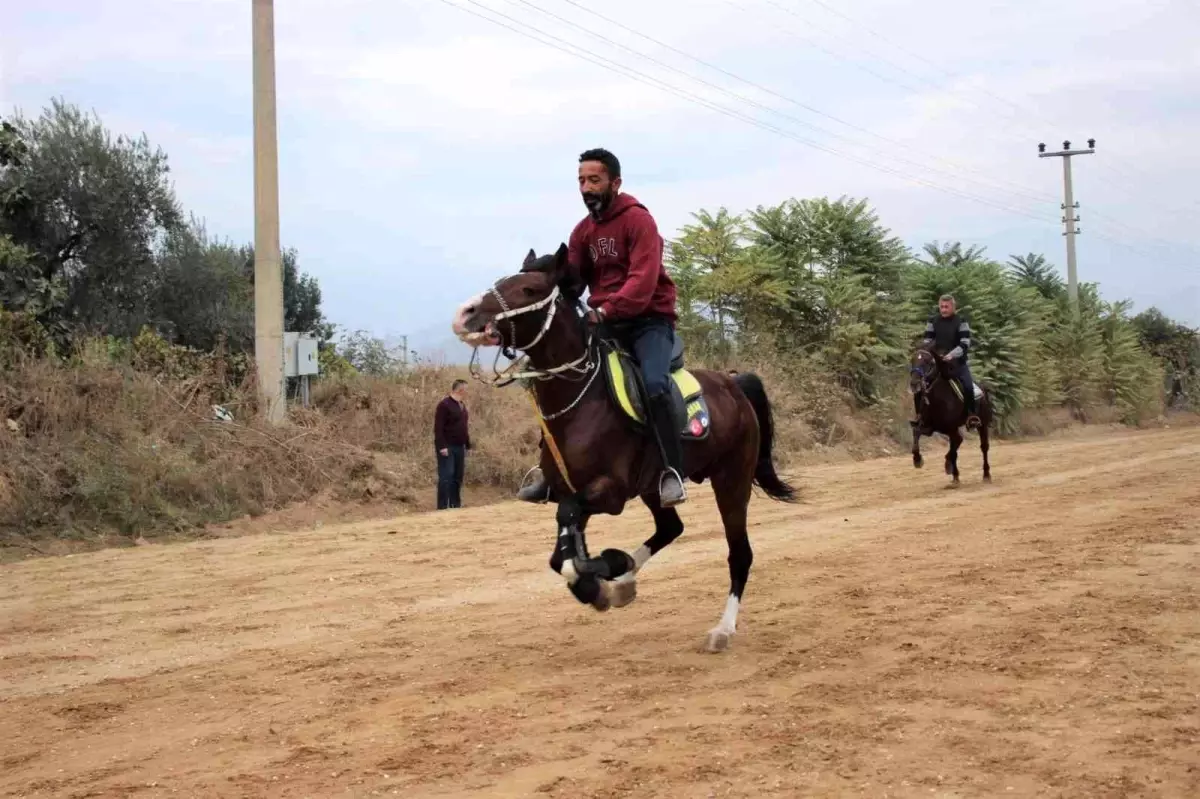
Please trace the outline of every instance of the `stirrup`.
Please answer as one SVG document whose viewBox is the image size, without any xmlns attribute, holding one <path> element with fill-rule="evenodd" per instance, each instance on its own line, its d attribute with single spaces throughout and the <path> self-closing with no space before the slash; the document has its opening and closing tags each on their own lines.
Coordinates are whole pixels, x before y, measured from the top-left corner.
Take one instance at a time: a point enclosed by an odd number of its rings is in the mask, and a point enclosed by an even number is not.
<svg viewBox="0 0 1200 799">
<path fill-rule="evenodd" d="M 549 485 L 539 465 L 535 466 L 526 473 L 516 495 L 520 500 L 537 504 L 549 501 Z"/>
<path fill-rule="evenodd" d="M 977 414 L 972 414 L 967 417 L 965 425 L 968 431 L 974 431 L 982 427 L 982 421 Z"/>
<path fill-rule="evenodd" d="M 688 497 L 686 486 L 683 479 L 674 468 L 669 467 L 660 474 L 659 487 L 660 505 L 665 508 L 673 507 L 686 502 Z M 678 498 L 668 499 L 664 490 L 667 481 L 673 477 L 677 482 L 678 488 Z"/>
</svg>

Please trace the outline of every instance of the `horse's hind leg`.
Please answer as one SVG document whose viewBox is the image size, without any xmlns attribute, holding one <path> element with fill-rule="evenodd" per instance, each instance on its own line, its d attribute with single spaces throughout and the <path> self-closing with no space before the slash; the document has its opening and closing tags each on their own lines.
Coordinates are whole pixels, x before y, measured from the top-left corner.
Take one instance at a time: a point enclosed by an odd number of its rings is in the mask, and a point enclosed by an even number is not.
<svg viewBox="0 0 1200 799">
<path fill-rule="evenodd" d="M 753 463 L 747 464 L 731 464 L 724 472 L 712 476 L 712 485 L 725 530 L 729 553 L 728 560 L 731 585 L 724 612 L 718 624 L 708 633 L 706 647 L 709 652 L 720 652 L 728 647 L 735 632 L 738 613 L 753 560 L 753 552 L 749 541 L 746 522 L 749 501 L 751 496 Z"/>
<path fill-rule="evenodd" d="M 983 462 L 983 479 L 986 483 L 991 481 L 990 467 L 988 455 L 989 449 L 989 419 L 985 416 L 979 429 L 980 446 Z"/>
</svg>

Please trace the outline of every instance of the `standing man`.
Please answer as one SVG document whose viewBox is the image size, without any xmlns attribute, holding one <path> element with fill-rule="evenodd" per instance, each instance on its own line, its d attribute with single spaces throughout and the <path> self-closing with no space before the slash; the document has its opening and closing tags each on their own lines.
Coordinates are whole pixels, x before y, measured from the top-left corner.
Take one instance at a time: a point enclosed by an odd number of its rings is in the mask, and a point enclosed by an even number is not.
<svg viewBox="0 0 1200 799">
<path fill-rule="evenodd" d="M 463 481 L 465 462 L 465 451 L 471 449 L 468 425 L 469 415 L 465 405 L 467 381 L 457 378 L 453 383 L 449 394 L 439 402 L 435 411 L 434 432 L 438 479 L 437 494 L 437 509 L 461 508 L 461 486 Z"/>
<path fill-rule="evenodd" d="M 670 410 L 670 359 L 675 340 L 676 288 L 663 264 L 663 240 L 649 211 L 632 195 L 620 193 L 622 183 L 620 162 L 614 154 L 603 148 L 586 151 L 579 156 L 578 183 L 582 200 L 588 212 L 571 233 L 568 246 L 570 270 L 589 291 L 587 321 L 605 325 L 637 359 L 648 398 L 651 428 L 666 457 L 658 484 L 661 505 L 668 508 L 686 502 L 687 494 L 683 479 L 682 443 Z M 534 467 L 532 482 L 517 493 L 520 499 L 538 503 L 546 498 L 548 485 L 540 469 Z"/>
<path fill-rule="evenodd" d="M 948 371 L 952 377 L 958 379 L 961 385 L 966 413 L 966 429 L 972 431 L 978 429 L 981 423 L 976 413 L 973 381 L 967 362 L 971 341 L 971 331 L 968 322 L 957 315 L 955 298 L 947 293 L 939 298 L 938 313 L 930 317 L 925 330 L 923 345 L 934 344 L 935 350 L 949 366 Z M 914 397 L 917 424 L 920 422 L 920 397 Z"/>
</svg>

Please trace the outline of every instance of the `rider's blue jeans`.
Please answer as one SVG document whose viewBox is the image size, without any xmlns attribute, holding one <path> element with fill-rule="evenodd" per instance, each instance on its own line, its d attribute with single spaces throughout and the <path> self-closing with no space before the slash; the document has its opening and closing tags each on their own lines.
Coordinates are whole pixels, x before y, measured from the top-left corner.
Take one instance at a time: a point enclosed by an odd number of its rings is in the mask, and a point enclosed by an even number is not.
<svg viewBox="0 0 1200 799">
<path fill-rule="evenodd" d="M 632 351 L 640 365 L 641 374 L 649 399 L 666 394 L 670 388 L 670 361 L 675 339 L 675 334 L 668 320 L 657 315 L 622 321 L 613 325 L 614 332 L 626 348 Z"/>
</svg>

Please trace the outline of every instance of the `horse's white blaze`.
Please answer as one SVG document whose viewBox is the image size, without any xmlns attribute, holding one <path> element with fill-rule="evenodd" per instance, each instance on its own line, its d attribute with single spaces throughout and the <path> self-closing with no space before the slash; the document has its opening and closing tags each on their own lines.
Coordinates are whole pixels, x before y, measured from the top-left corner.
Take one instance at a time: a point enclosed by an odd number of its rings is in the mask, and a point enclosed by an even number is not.
<svg viewBox="0 0 1200 799">
<path fill-rule="evenodd" d="M 472 338 L 485 336 L 483 333 L 469 333 L 465 326 L 471 311 L 482 303 L 485 295 L 481 292 L 461 304 L 456 311 L 452 326 L 453 332 L 461 339 L 470 343 Z"/>
</svg>

